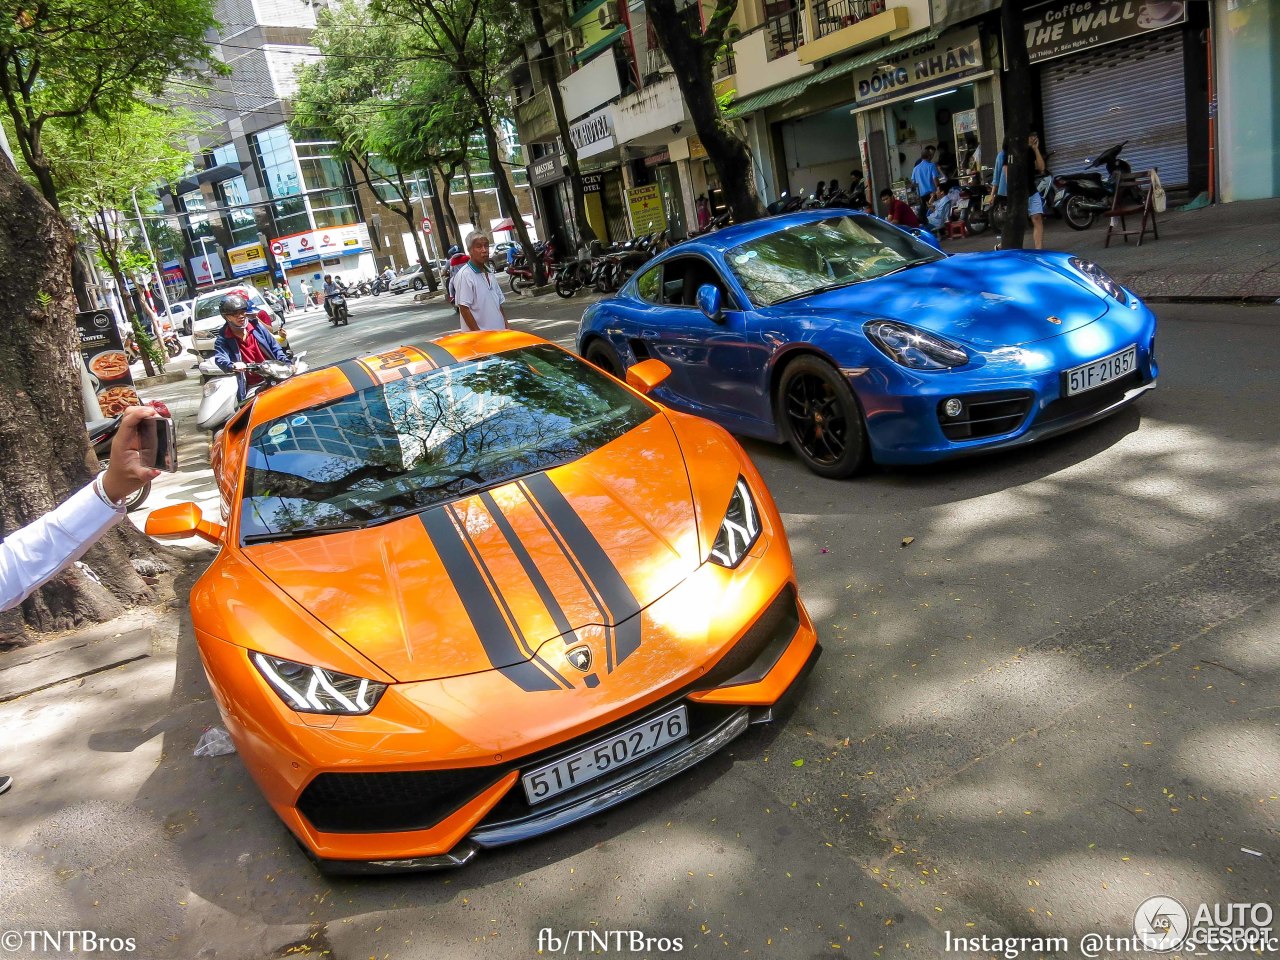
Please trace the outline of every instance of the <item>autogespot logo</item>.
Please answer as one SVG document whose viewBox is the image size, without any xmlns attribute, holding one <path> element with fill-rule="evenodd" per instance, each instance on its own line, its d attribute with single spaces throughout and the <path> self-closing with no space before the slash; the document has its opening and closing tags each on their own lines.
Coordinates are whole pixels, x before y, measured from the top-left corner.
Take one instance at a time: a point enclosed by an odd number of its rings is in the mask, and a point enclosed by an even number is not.
<svg viewBox="0 0 1280 960">
<path fill-rule="evenodd" d="M 1165 896 L 1154 896 L 1141 903 L 1134 915 L 1133 925 L 1135 934 L 1147 949 L 1159 952 L 1170 952 L 1181 945 L 1188 933 L 1190 925 L 1190 917 L 1185 907 L 1176 899 Z"/>
</svg>

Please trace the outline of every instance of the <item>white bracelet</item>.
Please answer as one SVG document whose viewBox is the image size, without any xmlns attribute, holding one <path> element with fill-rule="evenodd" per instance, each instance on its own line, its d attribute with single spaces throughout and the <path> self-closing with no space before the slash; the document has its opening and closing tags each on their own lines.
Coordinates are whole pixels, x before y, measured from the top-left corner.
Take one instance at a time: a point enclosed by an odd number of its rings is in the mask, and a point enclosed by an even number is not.
<svg viewBox="0 0 1280 960">
<path fill-rule="evenodd" d="M 117 501 L 111 500 L 107 494 L 103 485 L 103 479 L 106 471 L 104 470 L 95 477 L 92 483 L 92 489 L 102 502 L 118 512 L 122 513 L 126 511 L 125 503 L 127 498 L 122 498 Z"/>
</svg>

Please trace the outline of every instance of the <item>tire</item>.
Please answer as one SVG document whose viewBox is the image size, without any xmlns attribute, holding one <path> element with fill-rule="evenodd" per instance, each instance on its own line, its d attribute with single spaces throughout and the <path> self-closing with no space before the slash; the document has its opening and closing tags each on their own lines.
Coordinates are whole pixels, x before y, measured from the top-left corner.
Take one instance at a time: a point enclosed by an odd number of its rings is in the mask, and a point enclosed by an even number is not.
<svg viewBox="0 0 1280 960">
<path fill-rule="evenodd" d="M 513 295 L 519 295 L 521 291 L 521 288 L 518 284 L 518 279 L 516 275 L 508 273 L 508 282 L 510 290 Z"/>
<path fill-rule="evenodd" d="M 180 342 L 175 337 L 165 341 L 165 347 L 167 355 L 171 359 L 178 357 L 182 353 L 183 348 Z"/>
<path fill-rule="evenodd" d="M 843 479 L 856 473 L 869 463 L 869 446 L 861 410 L 851 389 L 835 368 L 819 357 L 803 354 L 786 365 L 780 379 L 774 404 L 776 421 L 781 433 L 797 455 L 813 473 L 831 479 Z"/>
<path fill-rule="evenodd" d="M 588 346 L 584 356 L 587 361 L 616 378 L 625 382 L 625 368 L 615 349 L 605 340 L 596 338 L 592 340 Z"/>
<path fill-rule="evenodd" d="M 415 292 L 421 291 L 425 285 L 425 281 L 420 277 L 413 279 L 412 287 Z"/>
<path fill-rule="evenodd" d="M 577 286 L 573 281 L 568 271 L 564 271 L 556 278 L 555 288 L 557 295 L 566 299 L 571 298 L 577 290 Z"/>
<path fill-rule="evenodd" d="M 382 291 L 378 288 L 374 288 L 372 292 L 374 297 L 376 297 L 380 296 L 381 292 Z"/>
<path fill-rule="evenodd" d="M 124 500 L 126 512 L 131 512 L 139 508 L 147 498 L 150 492 L 152 483 L 149 480 L 143 487 L 136 491 Z"/>
<path fill-rule="evenodd" d="M 1095 221 L 1096 213 L 1091 210 L 1083 209 L 1083 205 L 1087 202 L 1079 195 L 1070 195 L 1062 207 L 1063 217 L 1071 228 L 1080 231 L 1089 229 Z"/>
<path fill-rule="evenodd" d="M 972 235 L 978 235 L 986 231 L 989 224 L 985 214 L 978 216 L 971 216 L 967 223 L 968 232 Z"/>
</svg>

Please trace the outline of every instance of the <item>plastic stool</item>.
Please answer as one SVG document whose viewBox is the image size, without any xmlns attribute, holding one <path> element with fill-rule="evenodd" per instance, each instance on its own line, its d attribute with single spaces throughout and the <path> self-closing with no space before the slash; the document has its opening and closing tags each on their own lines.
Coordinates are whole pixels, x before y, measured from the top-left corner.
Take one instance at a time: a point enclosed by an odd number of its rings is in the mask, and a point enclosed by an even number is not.
<svg viewBox="0 0 1280 960">
<path fill-rule="evenodd" d="M 947 239 L 962 239 L 968 236 L 967 225 L 961 220 L 949 220 L 945 226 L 945 235 Z"/>
</svg>

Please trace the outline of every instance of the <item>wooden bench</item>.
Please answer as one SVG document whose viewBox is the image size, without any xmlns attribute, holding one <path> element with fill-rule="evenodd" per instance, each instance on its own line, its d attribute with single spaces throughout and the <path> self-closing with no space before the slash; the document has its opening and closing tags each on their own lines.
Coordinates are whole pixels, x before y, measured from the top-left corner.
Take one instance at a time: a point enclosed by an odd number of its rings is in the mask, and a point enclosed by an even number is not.
<svg viewBox="0 0 1280 960">
<path fill-rule="evenodd" d="M 1152 176 L 1152 170 L 1135 173 L 1117 173 L 1116 185 L 1104 247 L 1109 247 L 1112 237 L 1121 237 L 1127 245 L 1129 236 L 1137 236 L 1137 245 L 1141 246 L 1146 233 L 1151 232 L 1153 239 L 1158 240 L 1156 213 L 1153 203 Z M 1128 228 L 1125 217 L 1135 217 L 1141 215 L 1141 223 L 1137 229 Z M 1135 192 L 1140 196 L 1140 200 L 1132 196 Z"/>
</svg>

